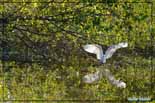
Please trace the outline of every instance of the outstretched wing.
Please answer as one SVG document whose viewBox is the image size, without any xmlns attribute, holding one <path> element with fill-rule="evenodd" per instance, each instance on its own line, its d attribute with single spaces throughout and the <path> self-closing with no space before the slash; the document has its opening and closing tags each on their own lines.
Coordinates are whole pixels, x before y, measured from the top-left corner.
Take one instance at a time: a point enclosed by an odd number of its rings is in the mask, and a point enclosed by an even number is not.
<svg viewBox="0 0 155 103">
<path fill-rule="evenodd" d="M 97 59 L 102 60 L 103 58 L 103 54 L 102 47 L 98 45 L 94 44 L 88 44 L 83 46 L 84 50 L 90 53 L 96 54 L 97 58 Z"/>
<path fill-rule="evenodd" d="M 128 43 L 124 42 L 120 43 L 116 45 L 113 45 L 108 48 L 105 53 L 105 58 L 108 59 L 111 57 L 113 57 L 111 56 L 115 53 L 113 52 L 116 52 L 117 49 L 124 48 L 128 46 Z"/>
</svg>

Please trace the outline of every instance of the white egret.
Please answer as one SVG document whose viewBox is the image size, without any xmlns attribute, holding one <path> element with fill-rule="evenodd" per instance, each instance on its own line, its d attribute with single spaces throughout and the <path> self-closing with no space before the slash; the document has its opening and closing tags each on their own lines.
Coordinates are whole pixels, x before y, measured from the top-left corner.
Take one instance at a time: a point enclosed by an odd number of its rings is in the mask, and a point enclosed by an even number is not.
<svg viewBox="0 0 155 103">
<path fill-rule="evenodd" d="M 105 63 L 107 58 L 108 60 L 111 56 L 112 58 L 112 56 L 114 53 L 114 51 L 115 53 L 117 49 L 124 48 L 128 46 L 128 43 L 124 42 L 122 42 L 120 43 L 119 44 L 110 46 L 105 52 L 105 54 L 104 54 L 101 46 L 96 44 L 88 44 L 83 46 L 84 50 L 90 53 L 96 54 L 98 60 L 99 59 L 101 62 L 101 63 Z"/>
<path fill-rule="evenodd" d="M 117 49 L 124 48 L 128 46 L 128 43 L 126 42 L 123 42 L 119 43 L 117 45 L 113 45 L 108 48 L 105 52 L 104 54 L 102 48 L 100 45 L 94 44 L 88 44 L 83 46 L 84 50 L 90 53 L 96 54 L 98 61 L 99 59 L 101 63 L 106 63 L 106 59 L 107 59 L 111 58 L 114 53 L 114 51 L 115 53 Z M 86 75 L 83 77 L 83 81 L 86 83 L 92 83 L 96 81 L 97 81 L 103 77 L 101 76 L 105 76 L 111 84 L 116 86 L 120 88 L 126 88 L 126 83 L 122 82 L 124 81 L 116 80 L 112 74 L 110 74 L 110 71 L 106 69 L 103 70 L 102 68 L 101 70 L 96 72 L 96 73 Z"/>
</svg>

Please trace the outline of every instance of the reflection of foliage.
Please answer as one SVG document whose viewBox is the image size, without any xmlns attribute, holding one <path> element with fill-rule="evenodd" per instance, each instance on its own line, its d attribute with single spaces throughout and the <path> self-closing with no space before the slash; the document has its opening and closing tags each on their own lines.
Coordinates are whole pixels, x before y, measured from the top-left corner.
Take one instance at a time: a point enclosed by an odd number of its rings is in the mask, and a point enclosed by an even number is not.
<svg viewBox="0 0 155 103">
<path fill-rule="evenodd" d="M 10 71 L 6 71 L 5 78 L 9 78 L 9 73 L 13 76 L 11 79 L 12 95 L 17 99 L 27 98 L 28 99 L 67 99 L 65 98 L 74 99 L 92 99 L 105 97 L 108 99 L 116 99 L 115 95 L 120 94 L 124 99 L 126 95 L 141 95 L 136 93 L 139 91 L 131 92 L 134 88 L 148 88 L 143 84 L 147 84 L 150 81 L 148 80 L 150 71 L 148 69 L 150 62 L 150 58 L 152 51 L 150 44 L 152 43 L 150 37 L 151 30 L 155 30 L 151 26 L 151 4 L 147 3 L 115 3 L 119 0 L 109 0 L 105 3 L 97 3 L 93 0 L 79 0 L 84 3 L 56 3 L 52 2 L 46 3 L 5 3 L 4 6 L 0 6 L 0 12 L 4 17 L 0 17 L 0 21 L 4 24 L 2 30 L 0 27 L 0 41 L 7 42 L 7 46 L 9 49 L 9 59 L 15 61 L 13 60 L 23 61 L 19 63 L 10 63 L 14 66 Z M 88 43 L 95 43 L 102 44 L 105 48 L 109 45 L 117 43 L 122 41 L 127 41 L 129 44 L 129 48 L 122 50 L 114 55 L 113 59 L 109 60 L 105 67 L 110 69 L 116 77 L 127 81 L 127 90 L 120 90 L 110 85 L 104 77 L 98 84 L 89 85 L 81 83 L 81 77 L 88 72 L 95 72 L 96 61 L 82 50 L 81 45 Z M 25 66 L 25 62 L 33 64 Z M 143 74 L 144 80 L 140 79 Z M 132 76 L 138 75 L 136 79 Z M 78 90 L 88 90 L 89 92 Z M 19 0 L 11 0 L 15 2 Z M 130 73 L 126 75 L 126 71 Z M 86 69 L 91 68 L 93 69 Z"/>
</svg>

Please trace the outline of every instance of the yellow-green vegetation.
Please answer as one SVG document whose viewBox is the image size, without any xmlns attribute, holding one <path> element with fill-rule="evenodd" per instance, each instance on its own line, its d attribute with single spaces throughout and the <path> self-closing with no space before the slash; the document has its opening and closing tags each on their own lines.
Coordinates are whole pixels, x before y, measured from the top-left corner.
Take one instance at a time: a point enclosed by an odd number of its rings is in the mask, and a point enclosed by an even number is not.
<svg viewBox="0 0 155 103">
<path fill-rule="evenodd" d="M 120 101 L 125 100 L 129 97 L 148 97 L 155 98 L 155 90 L 154 86 L 155 80 L 155 71 L 153 67 L 155 60 L 154 50 L 155 42 L 154 31 L 155 31 L 152 14 L 154 11 L 152 8 L 153 2 L 148 2 L 145 0 L 126 0 L 126 2 L 121 0 L 107 0 L 106 2 L 103 0 L 59 0 L 54 2 L 50 0 L 21 0 L 9 0 L 9 2 L 0 5 L 0 53 L 1 57 L 0 68 L 0 100 L 8 100 L 12 99 L 17 100 L 107 100 L 105 101 L 115 100 Z M 99 64 L 94 55 L 88 54 L 82 49 L 82 45 L 89 43 L 94 43 L 102 45 L 104 49 L 113 44 L 119 43 L 120 42 L 128 42 L 129 46 L 130 47 L 118 50 L 114 56 L 108 60 L 106 64 L 102 65 L 104 69 L 110 69 L 111 73 L 118 79 L 125 81 L 128 86 L 124 89 L 117 88 L 113 86 L 104 78 L 97 82 L 92 84 L 86 84 L 82 82 L 82 77 L 88 73 L 95 72 Z"/>
</svg>

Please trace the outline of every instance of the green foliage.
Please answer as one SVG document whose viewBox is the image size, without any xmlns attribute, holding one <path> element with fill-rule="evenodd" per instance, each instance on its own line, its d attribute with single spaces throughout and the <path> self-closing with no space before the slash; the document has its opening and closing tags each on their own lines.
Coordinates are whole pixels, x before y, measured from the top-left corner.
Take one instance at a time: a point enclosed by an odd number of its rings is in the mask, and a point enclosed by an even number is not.
<svg viewBox="0 0 155 103">
<path fill-rule="evenodd" d="M 151 71 L 150 67 L 151 61 L 151 45 L 150 45 L 155 38 L 151 38 L 150 34 L 154 32 L 154 27 L 151 22 L 151 3 L 120 3 L 122 0 L 106 0 L 108 1 L 100 0 L 95 1 L 93 0 L 69 0 L 72 3 L 67 2 L 68 0 L 59 0 L 57 1 L 62 3 L 53 2 L 45 3 L 36 3 L 37 0 L 23 0 L 23 3 L 5 3 L 4 6 L 0 6 L 0 14 L 4 13 L 4 16 L 7 20 L 3 29 L 5 30 L 4 34 L 0 33 L 1 38 L 5 41 L 7 41 L 11 56 L 13 60 L 19 56 L 25 62 L 5 62 L 6 67 L 0 68 L 0 99 L 4 98 L 9 99 L 7 95 L 8 91 L 10 92 L 14 99 L 27 100 L 46 100 L 44 99 L 53 100 L 92 100 L 96 99 L 107 100 L 117 100 L 126 99 L 127 96 L 154 96 L 155 93 L 150 94 L 148 90 L 150 86 L 150 75 Z M 118 51 L 121 53 L 116 53 L 112 59 L 109 59 L 103 67 L 109 69 L 114 75 L 117 78 L 127 82 L 127 89 L 119 89 L 110 85 L 106 78 L 104 78 L 97 83 L 91 84 L 86 84 L 82 82 L 82 78 L 84 75 L 95 71 L 98 64 L 94 58 L 82 50 L 82 45 L 89 43 L 94 43 L 101 44 L 106 47 L 110 45 L 125 41 L 129 43 L 129 48 Z M 135 0 L 127 0 L 130 2 L 138 2 Z M 36 2 L 34 3 L 26 3 L 26 1 Z M 26 63 L 26 60 L 30 60 L 30 63 Z M 20 0 L 9 0 L 16 2 Z M 0 54 L 2 54 L 2 49 L 0 49 Z M 42 63 L 36 63 L 36 61 L 40 61 Z M 4 71 L 2 71 L 6 68 L 10 69 Z M 18 52 L 15 54 L 11 53 L 11 52 Z M 153 56 L 153 63 L 155 60 Z"/>
</svg>

